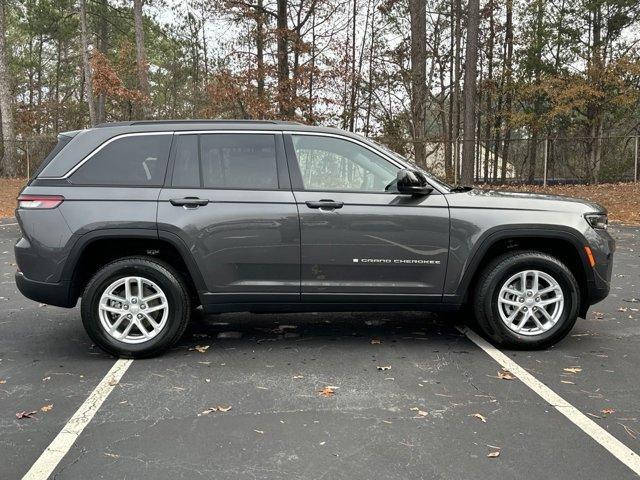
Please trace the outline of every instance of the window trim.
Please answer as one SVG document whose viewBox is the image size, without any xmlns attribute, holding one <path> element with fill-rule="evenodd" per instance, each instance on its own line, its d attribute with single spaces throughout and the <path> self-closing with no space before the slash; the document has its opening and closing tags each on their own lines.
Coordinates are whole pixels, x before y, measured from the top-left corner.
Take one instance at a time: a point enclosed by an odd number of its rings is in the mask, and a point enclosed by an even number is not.
<svg viewBox="0 0 640 480">
<path fill-rule="evenodd" d="M 165 132 L 163 131 L 161 132 L 143 132 L 127 133 L 115 136 L 107 140 L 100 145 L 86 156 L 77 164 L 73 167 L 64 175 L 60 177 L 47 177 L 50 178 L 63 179 L 67 179 L 87 162 L 94 156 L 104 148 L 111 143 L 115 141 L 126 137 L 137 136 L 164 135 L 173 135 L 173 131 L 169 131 Z"/>
<path fill-rule="evenodd" d="M 173 135 L 198 135 L 198 160 L 200 175 L 200 187 L 181 187 L 172 185 L 177 151 L 177 142 L 173 142 L 167 170 L 167 176 L 163 188 L 183 190 L 257 191 L 292 191 L 289 168 L 286 157 L 283 132 L 278 130 L 227 130 L 214 129 L 210 130 L 201 130 L 175 131 Z M 210 134 L 256 134 L 271 135 L 274 140 L 277 188 L 263 188 L 211 187 L 205 187 L 202 172 L 201 149 L 201 135 L 207 135 Z"/>
</svg>

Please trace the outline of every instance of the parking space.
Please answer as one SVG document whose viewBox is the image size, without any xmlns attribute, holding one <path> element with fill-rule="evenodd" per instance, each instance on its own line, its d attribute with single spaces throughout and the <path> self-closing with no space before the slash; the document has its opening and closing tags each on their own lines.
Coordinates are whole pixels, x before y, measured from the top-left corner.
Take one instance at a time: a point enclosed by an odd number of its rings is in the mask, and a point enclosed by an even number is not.
<svg viewBox="0 0 640 480">
<path fill-rule="evenodd" d="M 446 318 L 417 313 L 267 315 L 233 314 L 199 318 L 177 346 L 161 358 L 135 360 L 54 472 L 55 478 L 349 478 L 635 478 L 627 467 L 517 379 L 509 379 L 497 363 L 460 332 Z M 79 311 L 43 306 L 20 297 L 13 282 L 13 247 L 18 231 L 16 225 L 0 226 L 0 382 L 0 461 L 3 466 L 2 478 L 19 478 L 26 473 L 115 362 L 94 348 L 81 327 Z M 637 366 L 640 360 L 640 229 L 612 228 L 618 244 L 612 295 L 579 322 L 569 338 L 545 352 L 504 352 L 636 453 L 640 451 L 640 377 Z M 16 419 L 20 411 L 36 411 L 32 418 Z"/>
</svg>

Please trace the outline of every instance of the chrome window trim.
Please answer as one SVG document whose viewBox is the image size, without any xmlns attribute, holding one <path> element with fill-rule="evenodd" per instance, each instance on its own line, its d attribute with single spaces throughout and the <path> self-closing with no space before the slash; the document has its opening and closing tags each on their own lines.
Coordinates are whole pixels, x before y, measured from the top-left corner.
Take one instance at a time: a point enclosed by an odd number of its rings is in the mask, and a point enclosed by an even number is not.
<svg viewBox="0 0 640 480">
<path fill-rule="evenodd" d="M 108 145 L 113 142 L 122 138 L 136 136 L 165 135 L 173 135 L 174 131 L 162 131 L 158 132 L 136 132 L 117 135 L 105 141 L 85 157 L 77 164 L 73 167 L 64 175 L 60 177 L 39 177 L 45 179 L 67 179 L 95 155 Z"/>
<path fill-rule="evenodd" d="M 189 130 L 185 131 L 174 131 L 173 133 L 176 135 L 186 135 L 209 134 L 254 134 L 277 135 L 281 135 L 284 133 L 282 131 L 274 130 Z"/>
</svg>

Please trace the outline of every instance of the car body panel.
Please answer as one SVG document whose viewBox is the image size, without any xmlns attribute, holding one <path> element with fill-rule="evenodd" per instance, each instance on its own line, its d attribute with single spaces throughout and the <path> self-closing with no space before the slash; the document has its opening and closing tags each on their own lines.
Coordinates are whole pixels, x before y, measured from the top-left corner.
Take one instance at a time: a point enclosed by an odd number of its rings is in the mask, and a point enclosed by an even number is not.
<svg viewBox="0 0 640 480">
<path fill-rule="evenodd" d="M 366 301 L 370 302 L 413 301 L 441 301 L 447 262 L 449 238 L 449 212 L 444 195 L 415 196 L 390 194 L 302 191 L 294 191 L 300 215 L 302 237 L 302 301 Z M 329 199 L 345 203 L 342 208 L 331 210 L 308 207 L 305 202 Z"/>
<path fill-rule="evenodd" d="M 158 230 L 175 234 L 184 242 L 199 268 L 205 281 L 207 291 L 203 292 L 205 304 L 232 301 L 241 293 L 257 301 L 299 301 L 300 232 L 298 214 L 293 195 L 290 191 L 262 191 L 164 188 L 158 206 Z M 192 209 L 171 205 L 170 198 L 193 197 L 210 200 L 207 205 Z"/>
</svg>

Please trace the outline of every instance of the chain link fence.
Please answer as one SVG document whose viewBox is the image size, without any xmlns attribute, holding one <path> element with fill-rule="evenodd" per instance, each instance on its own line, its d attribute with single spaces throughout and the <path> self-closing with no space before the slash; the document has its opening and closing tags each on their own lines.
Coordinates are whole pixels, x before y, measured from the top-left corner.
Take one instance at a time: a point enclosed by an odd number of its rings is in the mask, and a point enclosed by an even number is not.
<svg viewBox="0 0 640 480">
<path fill-rule="evenodd" d="M 608 136 L 595 139 L 574 137 L 566 138 L 557 137 L 527 138 L 515 138 L 508 141 L 484 140 L 476 141 L 475 148 L 474 183 L 556 184 L 579 183 L 600 183 L 638 181 L 640 148 L 638 136 Z M 425 143 L 427 169 L 439 177 L 446 178 L 450 182 L 458 183 L 460 172 L 463 142 L 447 142 L 439 140 L 430 140 Z M 410 140 L 387 137 L 381 137 L 374 139 L 409 157 L 413 157 L 413 145 Z"/>
<path fill-rule="evenodd" d="M 638 136 L 610 136 L 596 139 L 571 137 L 567 138 L 554 137 L 533 139 L 525 138 L 512 139 L 508 142 L 492 140 L 488 141 L 480 140 L 475 146 L 474 178 L 476 183 L 558 184 L 565 183 L 624 182 L 637 181 L 640 174 L 638 167 L 640 148 Z M 460 160 L 462 154 L 462 142 L 446 142 L 435 140 L 426 143 L 427 168 L 438 176 L 455 183 L 459 178 Z M 18 176 L 30 177 L 58 142 L 55 136 L 43 136 L 14 140 Z M 405 139 L 389 138 L 375 138 L 403 155 L 412 156 L 412 142 Z M 4 154 L 5 147 L 0 140 L 0 151 Z"/>
</svg>

